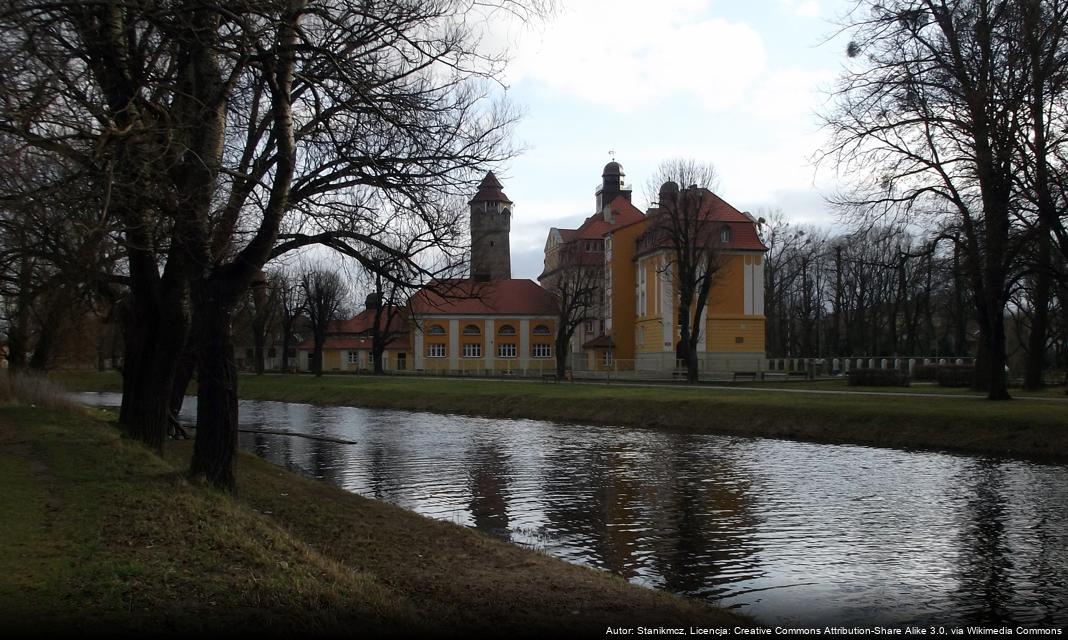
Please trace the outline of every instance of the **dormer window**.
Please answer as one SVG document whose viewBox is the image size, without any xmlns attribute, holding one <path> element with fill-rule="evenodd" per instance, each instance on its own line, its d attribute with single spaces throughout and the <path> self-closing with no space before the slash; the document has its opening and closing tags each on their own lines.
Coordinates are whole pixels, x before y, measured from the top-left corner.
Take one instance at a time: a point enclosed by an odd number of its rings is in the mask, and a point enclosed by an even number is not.
<svg viewBox="0 0 1068 640">
<path fill-rule="evenodd" d="M 726 244 L 731 242 L 731 230 L 729 226 L 724 226 L 720 232 L 720 243 Z"/>
</svg>

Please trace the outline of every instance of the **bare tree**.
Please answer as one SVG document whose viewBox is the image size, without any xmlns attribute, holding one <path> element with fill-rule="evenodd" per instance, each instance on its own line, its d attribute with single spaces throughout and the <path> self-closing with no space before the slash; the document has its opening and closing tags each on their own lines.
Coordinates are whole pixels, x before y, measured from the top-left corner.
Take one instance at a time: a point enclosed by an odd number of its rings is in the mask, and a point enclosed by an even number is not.
<svg viewBox="0 0 1068 640">
<path fill-rule="evenodd" d="M 546 264 L 547 269 L 541 276 L 543 286 L 555 297 L 557 305 L 557 318 L 554 350 L 556 361 L 556 374 L 559 379 L 565 378 L 574 335 L 578 327 L 588 321 L 600 317 L 599 308 L 604 285 L 604 252 L 588 250 L 587 241 L 580 239 L 573 239 L 559 245 L 551 255 L 552 264 Z"/>
<path fill-rule="evenodd" d="M 1013 180 L 1017 165 L 1017 142 L 1023 111 L 1027 74 L 1018 62 L 1024 58 L 1012 28 L 1017 17 L 1015 0 L 861 0 L 846 27 L 852 37 L 848 52 L 854 61 L 836 92 L 836 105 L 826 119 L 835 137 L 825 156 L 855 181 L 856 190 L 838 199 L 838 203 L 866 216 L 950 219 L 959 236 L 980 335 L 978 385 L 987 390 L 989 399 L 1009 399 L 1004 372 L 1006 358 L 1004 316 L 1012 266 L 1019 252 L 1012 233 Z"/>
<path fill-rule="evenodd" d="M 384 221 L 363 206 L 365 191 L 385 192 L 420 221 L 428 195 L 465 194 L 477 173 L 515 154 L 507 140 L 517 112 L 490 91 L 506 60 L 482 47 L 474 18 L 488 19 L 499 9 L 532 17 L 544 8 L 543 3 L 374 0 L 356 5 L 325 0 L 269 2 L 88 3 L 62 0 L 6 3 L 0 14 L 0 67 L 6 70 L 0 97 L 0 132 L 56 160 L 71 163 L 101 187 L 99 214 L 119 226 L 129 287 L 122 420 L 131 434 L 161 449 L 169 420 L 169 399 L 184 382 L 175 372 L 178 356 L 195 342 L 198 379 L 198 430 L 191 471 L 222 487 L 233 487 L 232 463 L 237 434 L 237 382 L 230 329 L 233 310 L 267 260 L 304 245 L 339 243 L 356 254 L 382 246 Z"/>
<path fill-rule="evenodd" d="M 300 277 L 300 287 L 303 298 L 303 307 L 308 316 L 314 345 L 312 357 L 311 368 L 316 376 L 321 376 L 323 371 L 323 353 L 326 336 L 331 324 L 340 319 L 340 313 L 348 295 L 348 289 L 339 272 L 320 267 L 304 268 Z"/>
<path fill-rule="evenodd" d="M 698 345 L 706 316 L 709 295 L 719 268 L 719 239 L 711 212 L 713 204 L 711 190 L 717 183 L 717 174 L 713 166 L 683 159 L 663 161 L 652 180 L 650 191 L 658 184 L 658 206 L 649 229 L 638 238 L 638 250 L 666 248 L 669 256 L 665 270 L 673 280 L 677 291 L 680 338 L 676 352 L 678 359 L 685 362 L 688 382 L 697 382 L 699 373 Z"/>
</svg>

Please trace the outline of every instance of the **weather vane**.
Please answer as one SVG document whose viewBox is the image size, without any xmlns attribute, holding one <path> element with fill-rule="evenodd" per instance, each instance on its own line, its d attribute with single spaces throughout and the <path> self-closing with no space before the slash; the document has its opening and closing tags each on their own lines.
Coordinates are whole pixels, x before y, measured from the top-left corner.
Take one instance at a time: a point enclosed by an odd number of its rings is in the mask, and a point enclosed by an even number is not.
<svg viewBox="0 0 1068 640">
<path fill-rule="evenodd" d="M 612 161 L 615 161 L 615 150 L 610 148 L 609 153 Z"/>
</svg>

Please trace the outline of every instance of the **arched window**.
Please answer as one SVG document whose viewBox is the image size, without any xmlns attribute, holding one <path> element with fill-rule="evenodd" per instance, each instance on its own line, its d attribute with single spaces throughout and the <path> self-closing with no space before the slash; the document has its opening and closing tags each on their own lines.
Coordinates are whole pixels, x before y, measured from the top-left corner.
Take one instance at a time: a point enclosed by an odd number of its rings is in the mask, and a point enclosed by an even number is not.
<svg viewBox="0 0 1068 640">
<path fill-rule="evenodd" d="M 502 336 L 516 336 L 516 330 L 514 326 L 509 324 L 505 324 L 500 327 L 498 334 Z"/>
<path fill-rule="evenodd" d="M 546 325 L 541 324 L 534 327 L 533 331 L 533 335 L 544 336 L 551 335 L 550 328 Z"/>
<path fill-rule="evenodd" d="M 445 329 L 440 325 L 436 324 L 430 326 L 427 332 L 428 335 L 435 336 L 441 336 L 446 334 Z"/>
<path fill-rule="evenodd" d="M 470 324 L 472 325 L 466 325 L 462 331 L 463 335 L 474 336 L 481 335 L 481 329 L 476 325 Z"/>
<path fill-rule="evenodd" d="M 720 239 L 721 243 L 729 243 L 731 240 L 731 230 L 729 226 L 724 226 L 721 230 L 720 235 Z"/>
</svg>

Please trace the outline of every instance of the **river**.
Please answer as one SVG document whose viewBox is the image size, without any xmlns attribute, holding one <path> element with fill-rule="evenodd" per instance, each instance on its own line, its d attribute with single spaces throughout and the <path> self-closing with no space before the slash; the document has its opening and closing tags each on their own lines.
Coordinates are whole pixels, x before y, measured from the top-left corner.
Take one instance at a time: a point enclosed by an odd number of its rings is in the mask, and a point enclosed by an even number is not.
<svg viewBox="0 0 1068 640">
<path fill-rule="evenodd" d="M 553 423 L 242 400 L 240 409 L 243 428 L 282 430 L 356 442 L 347 444 L 268 434 L 241 433 L 240 447 L 275 463 L 361 495 L 394 503 L 424 515 L 459 523 L 573 562 L 617 573 L 629 581 L 734 608 L 770 625 L 1068 625 L 1068 466 L 991 457 Z M 79 393 L 85 403 L 116 407 L 119 394 Z M 196 399 L 186 399 L 182 422 L 194 422 Z"/>
</svg>

